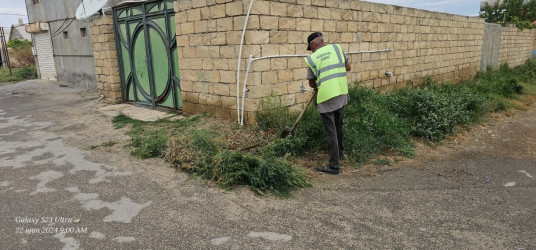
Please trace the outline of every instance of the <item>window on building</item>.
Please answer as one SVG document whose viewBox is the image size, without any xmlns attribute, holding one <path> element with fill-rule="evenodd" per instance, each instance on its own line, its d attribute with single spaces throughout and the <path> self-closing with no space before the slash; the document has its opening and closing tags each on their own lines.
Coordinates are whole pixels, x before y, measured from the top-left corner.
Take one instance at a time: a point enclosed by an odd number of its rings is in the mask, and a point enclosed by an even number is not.
<svg viewBox="0 0 536 250">
<path fill-rule="evenodd" d="M 40 2 L 40 0 L 33 0 L 33 4 L 41 3 Z"/>
<path fill-rule="evenodd" d="M 87 32 L 86 28 L 80 28 L 80 33 L 81 37 L 87 37 Z"/>
<path fill-rule="evenodd" d="M 69 38 L 68 31 L 64 31 L 63 33 L 63 37 L 64 39 L 68 39 Z"/>
</svg>

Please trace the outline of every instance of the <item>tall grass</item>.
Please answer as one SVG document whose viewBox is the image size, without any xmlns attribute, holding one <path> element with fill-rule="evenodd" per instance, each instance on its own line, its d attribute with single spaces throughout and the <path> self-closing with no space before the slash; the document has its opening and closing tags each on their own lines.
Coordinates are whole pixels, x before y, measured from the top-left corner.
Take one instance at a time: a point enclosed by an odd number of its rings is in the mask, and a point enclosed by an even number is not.
<svg viewBox="0 0 536 250">
<path fill-rule="evenodd" d="M 374 155 L 387 152 L 411 157 L 414 153 L 414 144 L 410 137 L 415 137 L 437 142 L 454 133 L 459 126 L 464 126 L 479 121 L 481 117 L 488 113 L 507 109 L 513 107 L 511 100 L 519 97 L 527 86 L 533 89 L 536 84 L 536 60 L 530 60 L 525 65 L 515 68 L 511 68 L 506 64 L 496 70 L 490 69 L 486 72 L 480 72 L 474 79 L 457 84 L 439 84 L 429 78 L 422 87 L 399 90 L 385 95 L 373 90 L 362 87 L 357 83 L 349 90 L 350 102 L 345 111 L 345 148 L 351 159 L 357 164 L 366 162 Z M 308 111 L 293 137 L 275 140 L 272 144 L 265 146 L 263 151 L 266 156 L 281 157 L 287 155 L 301 155 L 306 152 L 323 150 L 324 145 L 321 119 L 313 106 Z M 275 114 L 268 116 L 261 116 L 262 119 L 282 120 Z M 269 125 L 271 121 L 260 121 Z"/>
<path fill-rule="evenodd" d="M 10 75 L 9 70 L 9 69 L 5 67 L 1 67 L 0 70 L 0 82 L 16 82 L 30 79 L 34 79 L 37 78 L 37 73 L 35 65 L 32 65 L 28 66 L 24 66 L 20 68 L 12 68 L 12 76 Z"/>
</svg>

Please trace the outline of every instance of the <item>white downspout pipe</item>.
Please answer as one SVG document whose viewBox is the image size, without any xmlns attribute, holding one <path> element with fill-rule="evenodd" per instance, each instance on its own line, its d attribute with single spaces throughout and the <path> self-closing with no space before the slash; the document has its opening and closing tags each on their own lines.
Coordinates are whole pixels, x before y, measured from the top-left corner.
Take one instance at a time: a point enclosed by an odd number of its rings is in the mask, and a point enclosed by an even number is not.
<svg viewBox="0 0 536 250">
<path fill-rule="evenodd" d="M 241 60 L 242 52 L 245 36 L 246 29 L 248 22 L 250 14 L 254 0 L 251 0 L 250 4 L 245 21 L 242 34 L 240 47 L 239 52 L 237 70 L 237 84 L 236 88 L 237 96 L 237 115 L 238 123 L 240 123 L 240 96 L 239 92 L 240 78 Z"/>
<path fill-rule="evenodd" d="M 250 55 L 248 62 L 248 66 L 246 72 L 245 78 L 243 86 L 242 101 L 242 105 L 241 109 L 242 109 L 241 113 L 240 124 L 242 127 L 244 124 L 244 108 L 245 96 L 247 89 L 247 81 L 251 65 L 254 60 L 252 55 Z M 239 114 L 240 116 L 240 111 Z"/>
</svg>

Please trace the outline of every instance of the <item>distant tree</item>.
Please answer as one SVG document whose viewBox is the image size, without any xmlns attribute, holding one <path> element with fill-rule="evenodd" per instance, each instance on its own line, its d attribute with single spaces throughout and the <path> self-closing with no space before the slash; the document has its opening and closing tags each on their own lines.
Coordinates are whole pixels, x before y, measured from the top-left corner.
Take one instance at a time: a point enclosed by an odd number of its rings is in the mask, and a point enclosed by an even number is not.
<svg viewBox="0 0 536 250">
<path fill-rule="evenodd" d="M 34 58 L 31 47 L 32 47 L 32 43 L 30 41 L 26 40 L 12 39 L 5 45 L 9 48 L 10 60 L 13 66 L 16 67 L 27 66 L 35 64 Z"/>
<path fill-rule="evenodd" d="M 32 44 L 31 41 L 26 40 L 12 39 L 14 40 L 10 40 L 6 45 L 8 48 L 19 49 L 27 48 L 31 48 Z"/>
<path fill-rule="evenodd" d="M 504 25 L 510 23 L 515 24 L 517 28 L 524 29 L 529 28 L 534 28 L 533 21 L 536 21 L 536 0 L 505 0 L 503 1 L 498 1 L 492 5 L 486 2 L 485 5 L 484 10 L 480 12 L 480 17 L 484 18 L 486 22 L 503 24 Z"/>
</svg>

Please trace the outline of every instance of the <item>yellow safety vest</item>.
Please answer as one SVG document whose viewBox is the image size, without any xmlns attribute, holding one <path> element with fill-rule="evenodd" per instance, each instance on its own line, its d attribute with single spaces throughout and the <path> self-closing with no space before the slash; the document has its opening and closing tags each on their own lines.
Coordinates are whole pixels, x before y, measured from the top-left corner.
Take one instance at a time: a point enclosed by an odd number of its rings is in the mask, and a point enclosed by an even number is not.
<svg viewBox="0 0 536 250">
<path fill-rule="evenodd" d="M 317 98 L 317 103 L 321 103 L 338 96 L 348 93 L 348 88 L 347 75 L 343 52 L 341 46 L 337 44 L 327 45 L 320 48 L 313 53 L 305 58 L 305 61 L 311 69 L 316 77 L 317 87 L 318 91 Z"/>
</svg>

